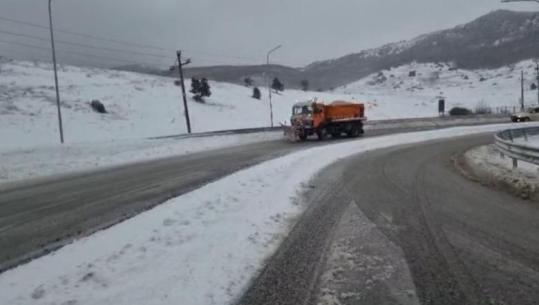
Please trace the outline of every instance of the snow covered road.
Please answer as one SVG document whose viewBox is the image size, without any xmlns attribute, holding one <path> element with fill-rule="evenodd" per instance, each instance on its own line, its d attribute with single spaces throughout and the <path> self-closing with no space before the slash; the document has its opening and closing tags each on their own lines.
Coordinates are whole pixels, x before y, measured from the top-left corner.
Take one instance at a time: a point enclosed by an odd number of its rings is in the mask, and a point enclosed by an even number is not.
<svg viewBox="0 0 539 305">
<path fill-rule="evenodd" d="M 276 249 L 305 208 L 298 196 L 308 185 L 309 181 L 316 173 L 337 160 L 359 153 L 392 146 L 507 129 L 509 124 L 454 128 L 385 136 L 310 148 L 268 161 L 240 171 L 170 201 L 112 227 L 76 241 L 53 253 L 0 274 L 0 304 L 183 304 L 229 304 L 238 298 L 265 261 Z"/>
</svg>

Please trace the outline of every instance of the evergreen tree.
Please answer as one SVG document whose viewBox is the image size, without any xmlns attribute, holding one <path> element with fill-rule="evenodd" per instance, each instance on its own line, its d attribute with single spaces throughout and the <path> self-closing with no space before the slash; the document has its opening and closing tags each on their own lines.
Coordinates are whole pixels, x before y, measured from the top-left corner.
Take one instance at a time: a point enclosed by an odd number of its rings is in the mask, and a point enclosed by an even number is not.
<svg viewBox="0 0 539 305">
<path fill-rule="evenodd" d="M 210 97 L 211 95 L 211 91 L 210 86 L 207 79 L 206 78 L 202 78 L 201 82 L 200 95 L 203 97 Z"/>
<path fill-rule="evenodd" d="M 276 91 L 284 91 L 284 84 L 276 77 L 275 79 L 274 77 L 271 88 Z"/>
<path fill-rule="evenodd" d="M 244 82 L 246 87 L 251 87 L 253 85 L 253 81 L 250 77 L 246 77 L 245 79 L 244 77 Z"/>
<path fill-rule="evenodd" d="M 305 79 L 301 81 L 301 87 L 303 91 L 308 91 L 309 87 L 309 81 L 306 79 Z"/>
<path fill-rule="evenodd" d="M 201 88 L 201 84 L 200 80 L 194 77 L 191 80 L 191 88 L 190 92 L 194 94 L 195 95 L 199 95 Z"/>
</svg>

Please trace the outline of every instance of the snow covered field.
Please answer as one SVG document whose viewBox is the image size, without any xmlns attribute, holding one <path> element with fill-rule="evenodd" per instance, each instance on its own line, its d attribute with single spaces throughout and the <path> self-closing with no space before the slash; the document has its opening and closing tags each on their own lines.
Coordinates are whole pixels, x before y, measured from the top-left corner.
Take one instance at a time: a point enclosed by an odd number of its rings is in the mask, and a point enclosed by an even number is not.
<svg viewBox="0 0 539 305">
<path fill-rule="evenodd" d="M 337 160 L 360 152 L 397 145 L 507 129 L 507 124 L 455 128 L 371 138 L 308 149 L 266 162 L 241 171 L 163 204 L 124 222 L 73 243 L 53 253 L 6 272 L 0 275 L 0 304 L 115 304 L 176 304 L 189 305 L 230 304 L 239 296 L 267 259 L 276 249 L 305 207 L 298 196 L 307 186 L 310 179 L 321 169 Z"/>
<path fill-rule="evenodd" d="M 186 133 L 179 88 L 173 84 L 175 79 L 120 71 L 62 66 L 59 75 L 66 140 L 68 143 L 95 142 L 114 140 L 136 139 L 173 134 Z M 437 116 L 437 96 L 445 96 L 449 108 L 456 105 L 462 105 L 473 108 L 481 101 L 490 106 L 508 106 L 517 104 L 519 94 L 518 75 L 522 67 L 530 74 L 532 61 L 527 61 L 514 66 L 496 70 L 474 71 L 453 70 L 445 64 L 411 64 L 370 76 L 357 82 L 330 92 L 305 92 L 297 90 L 287 90 L 274 96 L 275 123 L 288 120 L 292 103 L 316 97 L 327 101 L 340 100 L 357 100 L 367 103 L 367 116 L 372 120 L 399 118 Z M 50 64 L 0 59 L 0 151 L 54 144 L 58 141 L 54 86 Z M 251 98 L 252 88 L 224 83 L 210 82 L 212 93 L 206 104 L 200 104 L 190 98 L 189 102 L 193 125 L 195 132 L 242 128 L 269 126 L 269 106 L 265 90 L 261 101 Z M 98 98 L 106 107 L 109 114 L 97 114 L 90 109 L 89 102 Z M 534 92 L 526 91 L 527 98 L 531 101 Z M 417 73 L 416 77 L 408 77 L 411 70 Z"/>
</svg>

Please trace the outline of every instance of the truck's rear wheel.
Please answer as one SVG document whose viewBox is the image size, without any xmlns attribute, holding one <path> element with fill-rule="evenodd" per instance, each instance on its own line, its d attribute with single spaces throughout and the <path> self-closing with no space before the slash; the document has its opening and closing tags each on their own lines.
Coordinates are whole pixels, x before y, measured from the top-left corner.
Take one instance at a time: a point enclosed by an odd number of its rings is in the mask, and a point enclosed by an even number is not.
<svg viewBox="0 0 539 305">
<path fill-rule="evenodd" d="M 327 137 L 327 130 L 324 128 L 323 128 L 317 131 L 318 140 L 319 139 L 321 141 L 326 139 Z"/>
<path fill-rule="evenodd" d="M 358 137 L 361 133 L 360 128 L 359 128 L 355 126 L 347 133 L 348 137 L 354 137 L 352 138 Z"/>
<path fill-rule="evenodd" d="M 331 135 L 333 138 L 340 138 L 341 136 L 341 132 L 332 132 Z"/>
</svg>

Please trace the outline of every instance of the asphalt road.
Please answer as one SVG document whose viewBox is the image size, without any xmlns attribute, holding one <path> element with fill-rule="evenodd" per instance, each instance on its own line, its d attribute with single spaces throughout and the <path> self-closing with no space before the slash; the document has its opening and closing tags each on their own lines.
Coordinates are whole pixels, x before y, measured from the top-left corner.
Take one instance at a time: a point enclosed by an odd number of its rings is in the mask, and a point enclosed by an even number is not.
<svg viewBox="0 0 539 305">
<path fill-rule="evenodd" d="M 243 168 L 295 151 L 318 145 L 330 145 L 332 141 L 321 142 L 291 143 L 284 141 L 274 141 L 247 145 L 135 164 L 77 174 L 27 181 L 14 185 L 0 187 L 0 272 L 28 260 L 47 253 L 77 238 L 107 227 L 137 214 L 169 199 L 185 193 Z M 415 127 L 385 129 L 379 126 L 374 130 L 368 130 L 365 138 L 393 133 L 433 129 L 440 127 Z M 444 128 L 453 123 L 449 120 L 444 120 Z M 483 124 L 488 122 L 478 120 L 476 124 Z M 503 118 L 495 118 L 494 121 L 506 120 Z M 455 125 L 466 123 L 455 121 Z"/>
<path fill-rule="evenodd" d="M 326 169 L 312 183 L 312 189 L 305 194 L 306 213 L 298 222 L 281 247 L 238 303 L 252 305 L 269 304 L 446 304 L 462 305 L 499 304 L 539 304 L 539 204 L 519 199 L 507 193 L 482 186 L 465 178 L 454 165 L 453 157 L 473 146 L 493 141 L 490 134 L 380 150 L 342 160 Z"/>
</svg>

